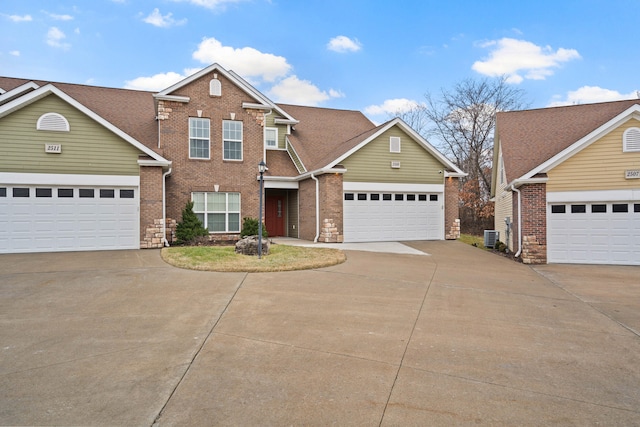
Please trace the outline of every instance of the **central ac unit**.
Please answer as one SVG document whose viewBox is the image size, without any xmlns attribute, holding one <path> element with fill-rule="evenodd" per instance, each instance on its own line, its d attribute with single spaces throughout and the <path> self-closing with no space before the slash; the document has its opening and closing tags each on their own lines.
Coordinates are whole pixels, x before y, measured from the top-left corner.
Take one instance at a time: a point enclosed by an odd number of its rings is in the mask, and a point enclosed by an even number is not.
<svg viewBox="0 0 640 427">
<path fill-rule="evenodd" d="M 484 246 L 488 248 L 493 248 L 495 247 L 496 243 L 499 239 L 499 231 L 493 230 L 484 230 Z"/>
</svg>

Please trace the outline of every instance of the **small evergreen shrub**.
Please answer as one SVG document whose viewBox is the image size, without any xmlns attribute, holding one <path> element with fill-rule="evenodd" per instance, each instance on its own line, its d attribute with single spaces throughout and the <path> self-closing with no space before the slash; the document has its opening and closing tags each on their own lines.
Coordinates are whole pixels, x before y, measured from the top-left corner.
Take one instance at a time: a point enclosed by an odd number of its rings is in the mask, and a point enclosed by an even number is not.
<svg viewBox="0 0 640 427">
<path fill-rule="evenodd" d="M 494 248 L 497 251 L 502 252 L 506 252 L 507 248 L 507 245 L 504 243 L 498 240 L 499 241 L 496 241 Z"/>
<path fill-rule="evenodd" d="M 193 202 L 189 200 L 182 212 L 182 221 L 177 224 L 176 231 L 176 238 L 178 243 L 185 244 L 193 243 L 199 237 L 208 236 L 208 229 L 204 228 L 202 223 L 193 211 Z"/>
<path fill-rule="evenodd" d="M 249 217 L 245 217 L 243 220 L 243 224 L 241 232 L 241 237 L 251 236 L 254 235 L 258 235 L 258 231 L 259 226 L 258 219 Z M 268 233 L 263 222 L 262 233 L 263 238 L 268 237 Z"/>
</svg>

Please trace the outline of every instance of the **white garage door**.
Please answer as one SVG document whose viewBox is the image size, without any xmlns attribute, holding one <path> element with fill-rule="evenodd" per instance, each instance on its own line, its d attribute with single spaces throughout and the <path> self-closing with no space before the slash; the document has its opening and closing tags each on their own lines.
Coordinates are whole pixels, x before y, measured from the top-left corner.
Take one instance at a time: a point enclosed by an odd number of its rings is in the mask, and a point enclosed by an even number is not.
<svg viewBox="0 0 640 427">
<path fill-rule="evenodd" d="M 74 186 L 56 187 L 41 185 L 22 185 L 18 186 L 0 186 L 0 253 L 76 251 L 89 250 L 133 249 L 139 247 L 139 222 L 138 203 L 139 197 L 137 188 L 107 187 L 78 187 Z"/>
<path fill-rule="evenodd" d="M 344 192 L 344 242 L 426 240 L 442 240 L 444 236 L 444 220 L 443 193 L 399 193 L 367 191 L 368 192 Z"/>
<path fill-rule="evenodd" d="M 548 262 L 555 263 L 613 264 L 628 265 L 640 265 L 640 202 L 594 202 L 592 203 L 550 203 L 548 207 Z"/>
</svg>

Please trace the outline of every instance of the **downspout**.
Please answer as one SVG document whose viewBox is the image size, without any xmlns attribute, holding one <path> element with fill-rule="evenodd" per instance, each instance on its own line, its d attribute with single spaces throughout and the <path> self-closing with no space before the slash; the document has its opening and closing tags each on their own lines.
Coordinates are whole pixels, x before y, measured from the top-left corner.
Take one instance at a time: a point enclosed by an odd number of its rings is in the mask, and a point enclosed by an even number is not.
<svg viewBox="0 0 640 427">
<path fill-rule="evenodd" d="M 311 173 L 310 177 L 315 181 L 316 185 L 316 234 L 314 239 L 314 243 L 317 243 L 319 238 L 320 232 L 320 217 L 319 219 L 320 214 L 319 201 L 320 203 L 319 196 L 319 180 L 315 177 L 314 173 Z"/>
<path fill-rule="evenodd" d="M 163 242 L 164 246 L 169 247 L 169 243 L 166 237 L 166 181 L 166 177 L 172 172 L 172 167 L 169 168 L 167 172 L 163 173 L 162 180 L 162 208 L 163 230 Z"/>
<path fill-rule="evenodd" d="M 510 190 L 517 192 L 518 218 L 518 251 L 513 256 L 517 258 L 520 254 L 522 250 L 522 218 L 521 195 L 521 191 L 519 190 L 512 184 Z"/>
</svg>

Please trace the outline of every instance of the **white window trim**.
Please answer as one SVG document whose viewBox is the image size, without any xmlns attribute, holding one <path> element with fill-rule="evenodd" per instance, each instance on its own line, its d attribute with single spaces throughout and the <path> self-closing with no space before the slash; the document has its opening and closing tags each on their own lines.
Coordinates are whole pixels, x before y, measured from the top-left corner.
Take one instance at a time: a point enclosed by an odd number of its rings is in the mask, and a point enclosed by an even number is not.
<svg viewBox="0 0 640 427">
<path fill-rule="evenodd" d="M 401 137 L 391 136 L 389 139 L 389 149 L 390 153 L 401 153 Z"/>
<path fill-rule="evenodd" d="M 188 145 L 189 159 L 193 159 L 208 160 L 211 158 L 211 126 L 210 119 L 208 118 L 193 117 L 189 117 L 189 121 L 188 125 L 189 129 L 189 140 Z M 195 139 L 204 141 L 204 138 L 198 138 L 192 137 L 191 132 L 191 120 L 206 120 L 209 124 L 209 138 L 205 139 L 208 141 L 208 157 L 191 157 L 191 139 Z"/>
<path fill-rule="evenodd" d="M 270 150 L 274 150 L 278 149 L 278 136 L 279 136 L 278 132 L 278 128 L 274 127 L 265 127 L 264 138 L 264 144 L 265 148 Z M 275 145 L 268 145 L 267 142 L 267 131 L 274 131 L 275 133 Z"/>
<path fill-rule="evenodd" d="M 244 127 L 242 121 L 234 120 L 223 120 L 222 133 L 222 157 L 224 161 L 240 162 L 243 161 L 244 143 L 243 138 L 244 140 Z M 240 123 L 241 127 L 241 138 L 239 141 L 241 145 L 240 155 L 240 159 L 230 159 L 225 157 L 225 145 L 224 130 L 224 126 L 226 122 L 235 123 Z M 236 140 L 227 140 L 233 142 L 239 142 Z"/>
<path fill-rule="evenodd" d="M 203 224 L 204 228 L 208 228 L 208 214 L 213 213 L 225 213 L 225 231 L 215 231 L 209 230 L 210 235 L 211 234 L 240 233 L 242 228 L 241 201 L 241 192 L 191 192 L 191 201 L 194 201 L 194 194 L 204 194 L 204 210 L 199 210 L 193 209 L 194 213 L 199 214 L 203 214 L 204 219 Z M 209 194 L 225 194 L 225 211 L 212 211 L 210 212 L 207 210 Z M 237 211 L 229 211 L 229 194 L 238 194 L 239 201 Z M 229 230 L 229 214 L 238 214 L 238 230 Z"/>
<path fill-rule="evenodd" d="M 220 97 L 221 95 L 221 81 L 216 78 L 214 78 L 210 81 L 209 86 L 209 95 L 213 97 Z"/>
<path fill-rule="evenodd" d="M 37 121 L 36 128 L 38 130 L 45 131 L 68 132 L 70 131 L 70 127 L 69 123 L 66 118 L 62 115 L 58 113 L 52 112 L 41 115 Z M 50 127 L 52 118 L 54 121 L 54 127 Z"/>
<path fill-rule="evenodd" d="M 623 152 L 640 152 L 640 128 L 636 127 L 630 127 L 624 131 L 623 136 Z M 630 141 L 629 140 L 631 137 L 628 135 L 633 132 L 633 144 L 631 148 L 629 146 Z"/>
</svg>

